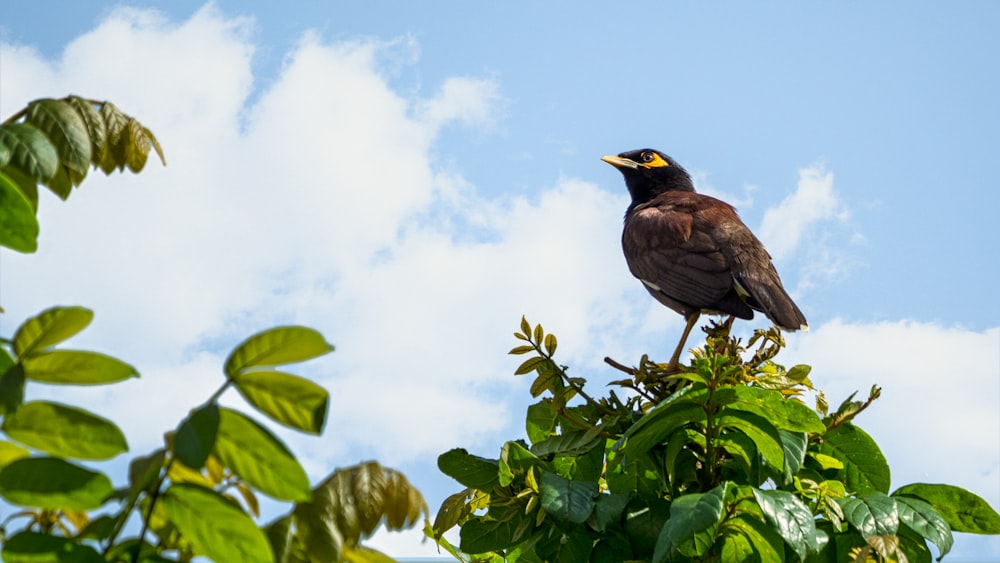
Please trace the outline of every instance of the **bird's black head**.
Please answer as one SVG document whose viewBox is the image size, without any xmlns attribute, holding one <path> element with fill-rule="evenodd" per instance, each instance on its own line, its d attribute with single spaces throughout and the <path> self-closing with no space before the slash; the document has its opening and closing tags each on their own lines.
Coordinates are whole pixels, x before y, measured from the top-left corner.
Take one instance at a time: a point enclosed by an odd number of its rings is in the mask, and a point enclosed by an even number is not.
<svg viewBox="0 0 1000 563">
<path fill-rule="evenodd" d="M 640 149 L 621 153 L 616 156 L 605 156 L 601 159 L 617 168 L 623 175 L 632 199 L 632 206 L 646 202 L 667 191 L 679 191 L 694 192 L 694 185 L 688 172 L 670 157 L 654 149 Z"/>
</svg>

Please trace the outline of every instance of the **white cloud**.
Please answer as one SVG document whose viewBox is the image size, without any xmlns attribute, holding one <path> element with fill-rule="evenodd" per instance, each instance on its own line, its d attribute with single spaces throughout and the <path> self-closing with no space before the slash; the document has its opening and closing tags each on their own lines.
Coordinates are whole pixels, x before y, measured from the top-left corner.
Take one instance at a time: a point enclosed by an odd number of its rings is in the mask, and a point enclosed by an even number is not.
<svg viewBox="0 0 1000 563">
<path fill-rule="evenodd" d="M 94 175 L 65 203 L 46 196 L 41 203 L 42 240 L 37 255 L 3 254 L 3 332 L 8 335 L 19 320 L 55 303 L 82 304 L 96 309 L 96 323 L 70 345 L 109 351 L 138 366 L 144 377 L 124 386 L 81 390 L 44 389 L 73 403 L 84 402 L 128 429 L 134 454 L 144 453 L 221 382 L 221 362 L 229 348 L 251 333 L 274 324 L 301 323 L 319 328 L 337 347 L 337 352 L 302 369 L 333 392 L 327 433 L 320 439 L 282 432 L 316 479 L 332 468 L 372 457 L 397 468 L 432 466 L 438 453 L 458 445 L 494 456 L 502 440 L 520 434 L 529 380 L 509 375 L 518 360 L 505 356 L 521 313 L 560 336 L 560 359 L 597 386 L 620 375 L 600 363 L 605 355 L 634 362 L 643 351 L 671 350 L 681 318 L 652 301 L 628 273 L 618 244 L 625 198 L 571 177 L 540 187 L 537 197 L 485 199 L 454 170 L 444 169 L 431 156 L 441 129 L 455 123 L 490 131 L 496 127 L 502 98 L 493 79 L 448 77 L 428 100 L 405 95 L 387 81 L 385 67 L 401 63 L 396 42 L 350 41 L 330 44 L 308 33 L 287 57 L 280 75 L 249 105 L 253 85 L 251 19 L 228 19 L 209 6 L 178 25 L 147 11 L 119 10 L 68 47 L 59 61 L 46 61 L 28 48 L 3 45 L 4 80 L 0 82 L 0 110 L 7 116 L 32 98 L 74 92 L 111 100 L 154 130 L 167 151 L 168 168 L 151 162 L 140 177 Z M 795 339 L 788 355 L 815 365 L 814 379 L 832 393 L 882 383 L 886 397 L 859 421 L 884 446 L 893 466 L 920 468 L 928 480 L 964 483 L 996 503 L 996 449 L 975 437 L 942 435 L 953 421 L 995 429 L 996 395 L 974 385 L 996 385 L 997 330 L 979 333 L 908 323 L 853 326 L 833 321 Z M 818 224 L 845 221 L 844 207 L 832 186 L 832 174 L 815 168 L 802 171 L 797 191 L 765 216 L 761 237 L 777 257 L 794 254 Z M 432 511 L 449 491 L 425 490 Z M 917 425 L 932 440 L 914 443 Z M 924 444 L 942 454 L 927 462 Z M 843 374 L 854 379 L 828 381 L 826 374 Z M 967 459 L 969 469 L 944 464 Z M 936 411 L 948 421 L 932 425 Z"/>
</svg>

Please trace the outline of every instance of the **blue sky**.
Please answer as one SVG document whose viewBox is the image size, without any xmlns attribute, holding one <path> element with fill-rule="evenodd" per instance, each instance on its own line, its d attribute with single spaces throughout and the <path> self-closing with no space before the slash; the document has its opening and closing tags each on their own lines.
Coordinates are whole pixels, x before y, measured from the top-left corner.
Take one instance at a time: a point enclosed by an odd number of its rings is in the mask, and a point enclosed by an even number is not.
<svg viewBox="0 0 1000 563">
<path fill-rule="evenodd" d="M 509 375 L 516 361 L 504 356 L 521 313 L 560 336 L 561 359 L 598 386 L 616 377 L 600 364 L 605 355 L 632 362 L 644 351 L 668 355 L 682 319 L 653 302 L 626 269 L 617 244 L 627 195 L 619 174 L 599 156 L 647 146 L 668 152 L 694 174 L 699 189 L 731 201 L 765 243 L 813 330 L 790 337 L 786 361 L 812 363 L 815 381 L 833 401 L 880 383 L 885 395 L 859 423 L 881 443 L 894 469 L 894 486 L 916 481 L 959 483 L 1000 505 L 1000 306 L 993 287 L 999 271 L 995 151 L 1000 145 L 1000 8 L 994 3 L 666 3 L 618 9 L 595 3 L 215 2 L 158 4 L 85 2 L 6 3 L 0 22 L 0 114 L 7 116 L 32 99 L 72 92 L 113 101 L 154 129 L 166 148 L 168 167 L 150 167 L 140 178 L 92 176 L 67 204 L 43 198 L 41 251 L 27 258 L 4 251 L 0 281 L 4 334 L 25 317 L 57 302 L 96 309 L 96 323 L 75 343 L 113 352 L 139 367 L 144 379 L 115 390 L 86 390 L 73 396 L 127 426 L 134 453 L 147 452 L 184 413 L 211 392 L 227 349 L 257 329 L 292 321 L 320 328 L 339 350 L 306 370 L 335 393 L 327 434 L 320 440 L 286 436 L 316 479 L 332 468 L 374 457 L 404 470 L 425 493 L 432 508 L 458 487 L 434 469 L 436 454 L 456 446 L 495 456 L 503 440 L 520 435 L 528 383 Z M 961 536 L 949 561 L 1000 558 L 996 539 Z M 376 544 L 399 556 L 428 554 L 413 535 L 376 537 Z M 133 396 L 164 396 L 153 411 Z"/>
</svg>

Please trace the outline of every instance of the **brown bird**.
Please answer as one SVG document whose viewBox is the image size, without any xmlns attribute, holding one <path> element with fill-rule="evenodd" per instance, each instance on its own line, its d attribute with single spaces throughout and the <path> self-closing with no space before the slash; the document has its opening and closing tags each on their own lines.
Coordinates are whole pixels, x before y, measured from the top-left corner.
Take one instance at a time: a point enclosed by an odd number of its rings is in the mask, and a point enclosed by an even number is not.
<svg viewBox="0 0 1000 563">
<path fill-rule="evenodd" d="M 743 319 L 753 319 L 753 310 L 762 311 L 775 325 L 787 331 L 808 330 L 807 320 L 784 289 L 769 255 L 759 240 L 743 223 L 732 206 L 713 197 L 696 193 L 690 175 L 670 157 L 653 149 L 641 149 L 601 158 L 623 174 L 632 200 L 625 215 L 622 243 L 626 261 L 631 272 L 659 302 L 685 317 L 687 324 L 668 366 L 668 371 L 675 371 L 686 339 L 702 312 L 713 314 L 727 314 Z"/>
</svg>

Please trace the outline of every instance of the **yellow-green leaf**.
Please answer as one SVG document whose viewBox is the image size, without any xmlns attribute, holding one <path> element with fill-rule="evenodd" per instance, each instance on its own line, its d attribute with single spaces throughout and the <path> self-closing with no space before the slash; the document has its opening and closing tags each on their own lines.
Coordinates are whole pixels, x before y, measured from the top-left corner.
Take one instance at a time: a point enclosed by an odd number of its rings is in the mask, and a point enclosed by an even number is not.
<svg viewBox="0 0 1000 563">
<path fill-rule="evenodd" d="M 0 245 L 4 246 L 23 253 L 31 253 L 37 249 L 37 239 L 39 228 L 34 206 L 12 179 L 0 171 Z"/>
<path fill-rule="evenodd" d="M 23 360 L 26 379 L 54 384 L 95 385 L 117 382 L 133 377 L 140 377 L 134 367 L 115 358 L 96 352 L 68 350 L 52 350 L 33 354 Z"/>
<path fill-rule="evenodd" d="M 237 389 L 248 402 L 258 410 L 277 422 L 295 429 L 314 434 L 321 434 L 324 425 L 328 408 L 329 393 L 322 387 L 313 382 L 298 376 L 277 371 L 255 371 L 241 374 L 234 380 Z"/>
<path fill-rule="evenodd" d="M 225 373 L 231 378 L 235 378 L 239 373 L 254 368 L 264 368 L 305 361 L 333 351 L 334 347 L 328 343 L 317 330 L 301 326 L 288 326 L 269 329 L 251 336 L 234 349 L 225 362 Z"/>
<path fill-rule="evenodd" d="M 100 507 L 113 492 L 113 488 L 110 479 L 104 474 L 92 471 L 58 458 L 42 457 L 19 459 L 0 469 L 0 494 L 9 502 L 17 505 L 53 509 L 91 510 Z"/>
<path fill-rule="evenodd" d="M 26 321 L 20 326 L 14 336 L 13 343 L 14 352 L 23 359 L 69 338 L 81 331 L 93 320 L 93 312 L 83 307 L 53 307 Z"/>
<path fill-rule="evenodd" d="M 197 552 L 215 561 L 238 561 L 248 563 L 270 563 L 274 561 L 273 554 L 264 533 L 245 512 L 217 492 L 196 485 L 180 484 L 169 487 L 161 498 L 166 516 L 186 540 L 190 542 Z"/>
<path fill-rule="evenodd" d="M 302 501 L 310 499 L 311 491 L 307 475 L 295 457 L 281 441 L 265 428 L 239 412 L 226 408 L 220 408 L 218 433 L 215 444 L 215 454 L 226 467 L 252 487 L 278 500 Z"/>
<path fill-rule="evenodd" d="M 46 401 L 35 401 L 22 404 L 15 413 L 6 415 L 1 428 L 11 438 L 27 446 L 61 457 L 94 460 L 110 459 L 128 450 L 124 435 L 114 423 L 84 410 Z"/>
</svg>

